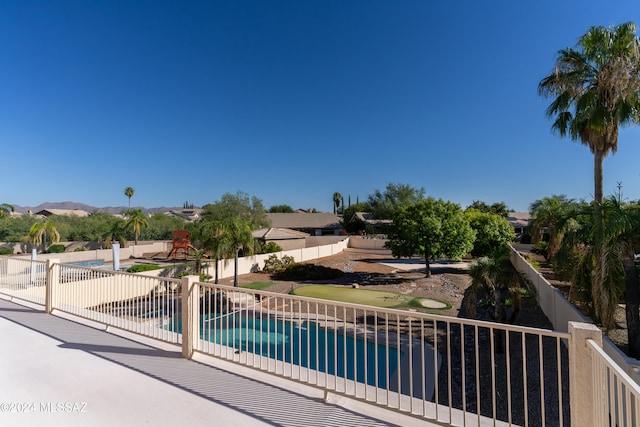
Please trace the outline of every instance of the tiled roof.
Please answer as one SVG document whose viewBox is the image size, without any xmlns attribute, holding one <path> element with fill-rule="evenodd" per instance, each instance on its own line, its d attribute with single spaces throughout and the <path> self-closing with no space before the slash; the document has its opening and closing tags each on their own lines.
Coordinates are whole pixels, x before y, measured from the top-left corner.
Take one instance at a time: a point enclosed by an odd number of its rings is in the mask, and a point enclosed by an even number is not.
<svg viewBox="0 0 640 427">
<path fill-rule="evenodd" d="M 356 212 L 350 221 L 359 220 L 366 224 L 375 225 L 388 225 L 393 224 L 393 221 L 389 219 L 374 219 L 372 214 L 368 212 Z"/>
<path fill-rule="evenodd" d="M 334 229 L 340 227 L 340 219 L 337 215 L 330 213 L 268 213 L 267 215 L 271 223 L 272 227 L 277 228 L 304 229 Z"/>
<path fill-rule="evenodd" d="M 279 240 L 300 239 L 304 239 L 310 235 L 307 233 L 301 232 L 289 229 L 279 228 L 264 228 L 255 231 L 252 233 L 254 238 L 258 238 L 272 240 Z"/>
<path fill-rule="evenodd" d="M 530 214 L 526 212 L 509 212 L 508 216 L 508 220 L 511 225 L 515 227 L 523 227 L 527 226 L 530 218 Z"/>
</svg>

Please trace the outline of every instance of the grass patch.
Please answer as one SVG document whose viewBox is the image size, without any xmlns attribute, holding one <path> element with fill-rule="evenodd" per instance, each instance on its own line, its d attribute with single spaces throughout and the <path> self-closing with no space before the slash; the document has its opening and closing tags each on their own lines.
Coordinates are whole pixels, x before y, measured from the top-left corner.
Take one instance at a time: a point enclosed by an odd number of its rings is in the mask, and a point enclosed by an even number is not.
<svg viewBox="0 0 640 427">
<path fill-rule="evenodd" d="M 129 267 L 126 271 L 126 272 L 131 273 L 137 273 L 154 270 L 165 268 L 161 266 L 156 264 L 134 264 L 133 266 Z"/>
<path fill-rule="evenodd" d="M 292 291 L 292 294 L 296 295 L 329 300 L 386 308 L 410 307 L 414 307 L 436 309 L 448 309 L 452 307 L 447 303 L 427 298 L 415 297 L 394 292 L 362 289 L 358 288 L 348 288 L 325 285 L 310 285 L 297 288 Z"/>
<path fill-rule="evenodd" d="M 240 286 L 241 288 L 245 288 L 255 290 L 262 290 L 271 286 L 274 285 L 274 282 L 254 282 L 246 284 Z"/>
</svg>

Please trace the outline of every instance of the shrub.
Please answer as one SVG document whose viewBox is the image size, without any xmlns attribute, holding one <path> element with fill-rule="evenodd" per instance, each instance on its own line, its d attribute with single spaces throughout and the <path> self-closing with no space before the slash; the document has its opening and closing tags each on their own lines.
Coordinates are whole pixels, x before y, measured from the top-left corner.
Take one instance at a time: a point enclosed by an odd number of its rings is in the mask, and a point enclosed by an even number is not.
<svg viewBox="0 0 640 427">
<path fill-rule="evenodd" d="M 274 274 L 275 279 L 293 281 L 318 280 L 328 280 L 335 279 L 343 275 L 342 271 L 337 269 L 311 264 L 295 264 L 278 273 Z"/>
<path fill-rule="evenodd" d="M 263 271 L 269 273 L 279 273 L 296 264 L 294 258 L 290 256 L 284 256 L 281 258 L 274 254 L 269 256 L 265 262 L 264 266 Z"/>
<path fill-rule="evenodd" d="M 282 247 L 281 247 L 277 244 L 274 242 L 269 242 L 264 245 L 262 245 L 261 250 L 262 254 L 278 252 L 282 251 Z"/>
<path fill-rule="evenodd" d="M 61 244 L 56 244 L 49 246 L 49 247 L 47 251 L 49 253 L 61 253 L 65 252 L 65 246 Z"/>
<path fill-rule="evenodd" d="M 129 267 L 126 271 L 126 272 L 131 273 L 136 273 L 154 270 L 161 269 L 164 267 L 154 264 L 134 264 L 133 266 Z"/>
<path fill-rule="evenodd" d="M 87 248 L 85 247 L 81 246 L 76 248 L 75 247 L 74 252 L 87 251 Z"/>
<path fill-rule="evenodd" d="M 11 247 L 0 247 L 0 255 L 10 255 L 14 253 L 14 249 Z"/>
</svg>

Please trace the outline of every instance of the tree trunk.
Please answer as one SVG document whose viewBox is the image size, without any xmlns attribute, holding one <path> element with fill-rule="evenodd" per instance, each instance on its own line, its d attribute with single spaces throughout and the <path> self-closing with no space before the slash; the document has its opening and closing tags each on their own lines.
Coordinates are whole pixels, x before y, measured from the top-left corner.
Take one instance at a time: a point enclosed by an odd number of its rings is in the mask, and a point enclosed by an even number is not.
<svg viewBox="0 0 640 427">
<path fill-rule="evenodd" d="M 602 204 L 603 198 L 603 164 L 604 154 L 601 150 L 597 150 L 594 154 L 594 200 L 598 206 Z"/>
<path fill-rule="evenodd" d="M 495 322 L 504 323 L 506 322 L 506 312 L 504 304 L 504 293 L 502 288 L 498 285 L 494 285 L 494 310 L 493 317 Z M 500 354 L 504 353 L 504 346 L 503 333 L 500 329 L 496 329 L 494 334 L 495 344 L 495 349 L 496 353 Z"/>
<path fill-rule="evenodd" d="M 625 293 L 626 315 L 629 352 L 629 356 L 636 358 L 640 358 L 640 290 L 638 286 L 636 267 L 634 261 L 625 261 L 624 265 L 625 273 Z"/>
<path fill-rule="evenodd" d="M 217 255 L 215 258 L 215 278 L 214 283 L 216 284 L 220 283 L 218 281 L 219 276 L 218 272 L 219 266 L 218 268 L 219 262 L 219 258 Z"/>
<path fill-rule="evenodd" d="M 609 327 L 610 319 L 603 318 L 603 304 L 602 297 L 603 291 L 602 286 L 604 281 L 603 236 L 602 206 L 603 198 L 603 194 L 602 190 L 603 184 L 603 176 L 602 169 L 604 153 L 597 149 L 594 153 L 594 182 L 593 225 L 595 273 L 592 280 L 592 298 L 596 317 L 602 321 L 605 327 Z"/>
<path fill-rule="evenodd" d="M 425 255 L 426 273 L 425 277 L 428 278 L 432 277 L 431 276 L 430 263 L 428 254 L 425 251 Z"/>
</svg>

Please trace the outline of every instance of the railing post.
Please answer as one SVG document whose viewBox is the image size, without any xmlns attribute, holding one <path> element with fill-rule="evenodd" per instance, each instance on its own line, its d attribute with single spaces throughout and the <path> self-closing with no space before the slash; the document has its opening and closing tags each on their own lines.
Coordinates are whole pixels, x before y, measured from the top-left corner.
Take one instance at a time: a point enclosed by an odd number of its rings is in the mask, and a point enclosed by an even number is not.
<svg viewBox="0 0 640 427">
<path fill-rule="evenodd" d="M 182 322 L 182 358 L 191 358 L 195 349 L 196 349 L 199 338 L 199 287 L 194 284 L 199 280 L 199 276 L 192 275 L 181 278 L 181 300 Z"/>
<path fill-rule="evenodd" d="M 45 297 L 45 312 L 50 315 L 52 311 L 55 306 L 53 299 L 54 299 L 54 289 L 58 288 L 59 282 L 59 259 L 48 259 L 46 262 Z"/>
<path fill-rule="evenodd" d="M 602 332 L 596 325 L 569 321 L 568 326 L 571 336 L 569 346 L 569 365 L 570 399 L 571 426 L 577 427 L 593 425 L 594 419 L 594 409 L 597 405 L 593 400 L 594 388 L 600 386 L 593 370 L 592 363 L 593 354 L 586 341 L 592 340 L 602 347 Z"/>
</svg>

